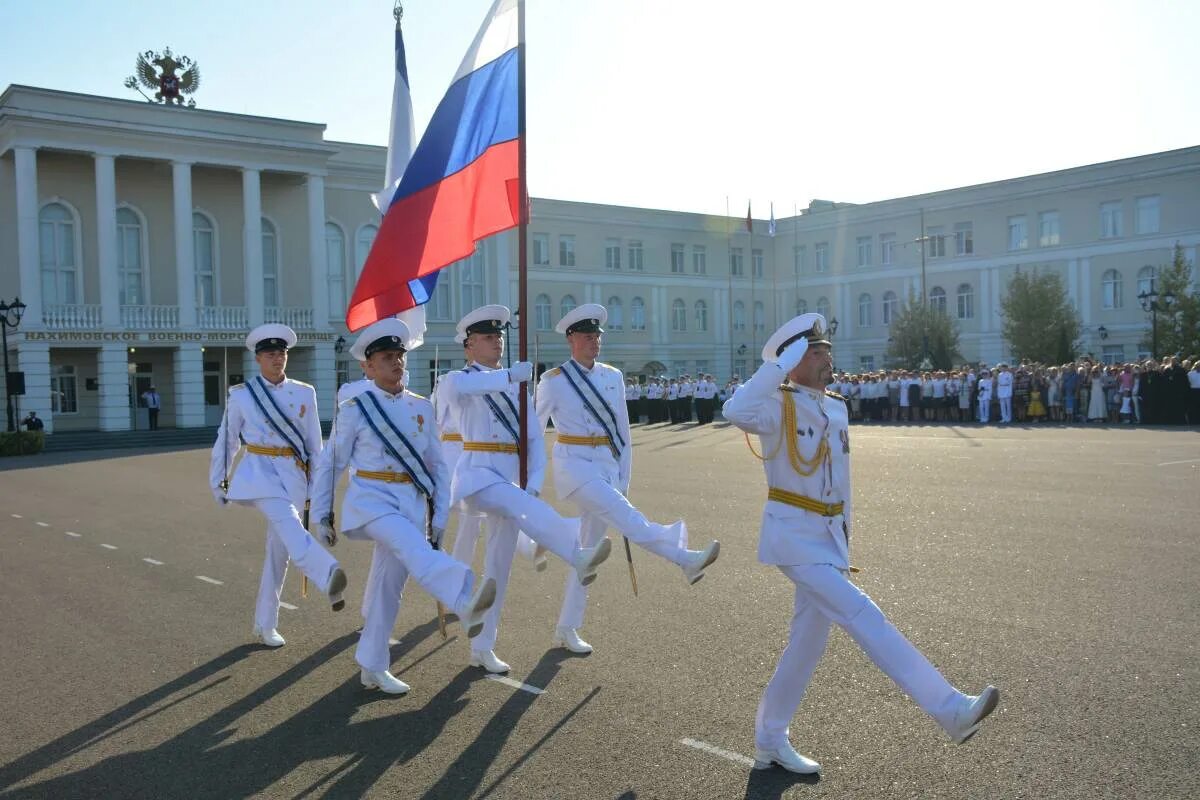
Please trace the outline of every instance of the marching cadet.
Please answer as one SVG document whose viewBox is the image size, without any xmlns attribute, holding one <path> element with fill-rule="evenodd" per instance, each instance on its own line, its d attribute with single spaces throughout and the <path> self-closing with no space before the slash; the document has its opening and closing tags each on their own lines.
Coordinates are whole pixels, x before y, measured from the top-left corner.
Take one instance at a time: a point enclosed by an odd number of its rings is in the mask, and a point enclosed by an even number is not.
<svg viewBox="0 0 1200 800">
<path fill-rule="evenodd" d="M 763 515 L 758 552 L 760 563 L 775 564 L 796 587 L 789 642 L 764 693 L 757 712 L 755 769 L 767 769 L 774 763 L 799 774 L 818 772 L 820 764 L 797 753 L 790 743 L 788 728 L 823 652 L 833 622 L 844 628 L 865 653 L 959 744 L 971 737 L 999 702 L 999 691 L 990 685 L 978 696 L 967 696 L 950 685 L 934 666 L 890 623 L 875 603 L 849 580 L 849 541 L 852 525 L 848 425 L 845 403 L 829 397 L 825 389 L 832 367 L 831 343 L 825 336 L 825 319 L 813 312 L 793 318 L 769 338 L 762 352 L 764 364 L 724 406 L 724 416 L 740 429 L 759 436 L 769 492 Z"/>
<path fill-rule="evenodd" d="M 713 540 L 703 551 L 687 550 L 687 525 L 681 520 L 667 526 L 651 522 L 626 499 L 631 476 L 632 448 L 629 419 L 622 402 L 622 371 L 597 361 L 607 310 L 600 304 L 584 304 L 572 310 L 557 323 L 555 331 L 565 336 L 572 356 L 567 362 L 544 373 L 537 387 L 537 411 L 540 431 L 552 419 L 557 436 L 553 449 L 553 472 L 557 496 L 577 505 L 582 513 L 581 545 L 588 548 L 601 540 L 610 525 L 639 546 L 678 565 L 691 585 L 698 581 L 719 555 L 719 543 Z M 587 600 L 587 588 L 573 575 L 567 575 L 563 604 L 555 632 L 555 644 L 577 653 L 590 653 L 593 648 L 579 637 Z"/>
<path fill-rule="evenodd" d="M 374 594 L 363 601 L 368 614 L 356 652 L 362 686 L 402 695 L 410 688 L 390 673 L 389 638 L 399 610 L 404 585 L 410 574 L 420 586 L 457 615 L 469 637 L 479 633 L 484 615 L 496 598 L 495 582 L 486 579 L 478 584 L 469 567 L 438 550 L 447 522 L 450 477 L 441 455 L 432 405 L 425 399 L 406 390 L 403 383 L 407 349 L 412 343 L 408 326 L 398 319 L 384 319 L 364 328 L 350 351 L 356 358 L 367 362 L 374 382 L 342 405 L 314 478 L 314 503 L 326 538 L 336 539 L 333 505 L 336 482 L 349 465 L 354 469 L 343 501 L 341 524 L 346 538 L 374 540 L 372 573 L 367 582 Z"/>
<path fill-rule="evenodd" d="M 487 515 L 488 536 L 485 560 L 485 576 L 496 580 L 496 602 L 486 616 L 482 632 L 471 644 L 470 666 L 480 666 L 492 673 L 505 673 L 511 668 L 493 652 L 519 529 L 574 568 L 578 580 L 586 586 L 595 579 L 597 568 L 610 554 L 611 543 L 606 537 L 590 547 L 580 547 L 580 520 L 566 519 L 538 497 L 543 483 L 546 460 L 541 428 L 531 419 L 528 428 L 528 487 L 519 487 L 520 423 L 518 405 L 523 384 L 533 377 L 533 365 L 522 361 L 505 370 L 499 367 L 504 345 L 504 330 L 512 312 L 502 305 L 487 305 L 469 312 L 457 325 L 469 366 L 443 376 L 439 386 L 463 436 L 463 453 L 453 473 L 451 503 L 464 502 L 469 512 Z"/>
<path fill-rule="evenodd" d="M 311 495 L 311 466 L 323 447 L 314 386 L 285 377 L 289 350 L 298 340 L 294 331 L 283 324 L 265 324 L 252 330 L 246 340 L 246 347 L 253 352 L 261 374 L 230 388 L 225 413 L 211 454 L 209 482 L 216 500 L 223 504 L 231 501 L 256 508 L 267 520 L 266 552 L 255 611 L 253 635 L 267 647 L 281 647 L 286 641 L 277 631 L 280 595 L 289 560 L 328 597 L 334 612 L 343 609 L 347 577 L 335 558 L 313 538 L 300 516 Z M 244 441 L 245 457 L 238 463 L 234 458 Z M 330 536 L 326 541 L 332 547 L 336 540 Z"/>
<path fill-rule="evenodd" d="M 671 379 L 667 388 L 665 395 L 669 422 L 673 425 L 680 421 L 679 416 L 679 382 L 675 379 Z"/>
</svg>

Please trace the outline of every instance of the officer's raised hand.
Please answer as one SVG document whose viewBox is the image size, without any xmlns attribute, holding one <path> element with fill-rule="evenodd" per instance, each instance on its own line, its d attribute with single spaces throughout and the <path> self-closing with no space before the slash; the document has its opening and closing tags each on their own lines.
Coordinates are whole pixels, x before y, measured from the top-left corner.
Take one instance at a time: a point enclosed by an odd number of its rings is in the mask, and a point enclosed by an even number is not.
<svg viewBox="0 0 1200 800">
<path fill-rule="evenodd" d="M 808 349 L 809 343 L 807 337 L 801 336 L 787 346 L 778 356 L 776 362 L 779 367 L 783 369 L 785 373 L 789 373 L 800 363 Z"/>
<path fill-rule="evenodd" d="M 533 365 L 529 362 L 519 362 L 514 364 L 508 369 L 510 382 L 517 383 L 527 382 L 532 379 L 533 371 Z"/>
</svg>

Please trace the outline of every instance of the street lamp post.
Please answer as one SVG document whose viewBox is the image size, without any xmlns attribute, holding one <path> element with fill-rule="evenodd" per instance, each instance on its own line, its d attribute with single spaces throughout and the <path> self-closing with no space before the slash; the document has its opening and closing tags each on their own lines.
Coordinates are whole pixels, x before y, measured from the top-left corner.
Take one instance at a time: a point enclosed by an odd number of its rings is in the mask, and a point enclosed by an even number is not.
<svg viewBox="0 0 1200 800">
<path fill-rule="evenodd" d="M 15 332 L 19 325 L 26 306 L 17 296 L 11 305 L 0 299 L 0 347 L 3 351 L 3 363 L 5 375 L 5 400 L 8 432 L 14 432 L 16 428 L 12 403 L 11 380 L 12 374 L 9 367 L 7 340 L 7 330 L 11 327 Z"/>
<path fill-rule="evenodd" d="M 1149 289 L 1138 294 L 1137 297 L 1143 310 L 1151 315 L 1152 325 L 1152 341 L 1151 358 L 1158 359 L 1157 340 L 1157 316 L 1161 313 L 1169 313 L 1176 302 L 1176 296 L 1169 289 L 1165 294 L 1160 296 L 1156 289 L 1152 277 Z"/>
</svg>

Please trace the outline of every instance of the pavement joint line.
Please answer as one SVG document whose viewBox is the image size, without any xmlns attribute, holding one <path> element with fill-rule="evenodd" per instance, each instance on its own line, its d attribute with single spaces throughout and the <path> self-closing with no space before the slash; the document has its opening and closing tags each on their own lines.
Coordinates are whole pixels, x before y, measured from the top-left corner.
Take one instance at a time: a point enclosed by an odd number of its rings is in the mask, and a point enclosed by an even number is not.
<svg viewBox="0 0 1200 800">
<path fill-rule="evenodd" d="M 535 695 L 541 695 L 545 693 L 545 690 L 516 680 L 506 676 L 488 673 L 484 676 L 488 679 Z"/>
<path fill-rule="evenodd" d="M 49 527 L 51 526 L 47 523 L 40 521 L 36 521 L 36 525 L 40 527 Z"/>
<path fill-rule="evenodd" d="M 115 550 L 119 549 L 118 547 L 110 544 L 105 543 L 101 543 L 100 546 L 106 549 Z"/>
<path fill-rule="evenodd" d="M 1187 459 L 1178 461 L 1174 461 L 1164 462 L 1157 464 L 1158 467 L 1168 466 L 1191 463 L 1195 463 L 1200 462 L 1200 457 L 1195 459 Z"/>
<path fill-rule="evenodd" d="M 82 538 L 82 535 L 73 531 L 65 531 L 65 535 L 75 538 Z"/>
<path fill-rule="evenodd" d="M 164 565 L 164 562 L 148 557 L 143 557 L 143 561 L 152 565 L 159 566 Z"/>
<path fill-rule="evenodd" d="M 279 602 L 280 607 L 290 610 L 297 610 L 298 606 L 282 601 Z"/>
<path fill-rule="evenodd" d="M 689 738 L 684 738 L 677 741 L 682 744 L 725 759 L 732 761 L 737 764 L 749 767 L 754 767 L 755 760 L 741 754 L 729 751 L 701 741 Z"/>
<path fill-rule="evenodd" d="M 224 585 L 224 582 L 219 580 L 202 575 L 195 575 L 196 579 L 208 583 L 215 585 Z"/>
</svg>

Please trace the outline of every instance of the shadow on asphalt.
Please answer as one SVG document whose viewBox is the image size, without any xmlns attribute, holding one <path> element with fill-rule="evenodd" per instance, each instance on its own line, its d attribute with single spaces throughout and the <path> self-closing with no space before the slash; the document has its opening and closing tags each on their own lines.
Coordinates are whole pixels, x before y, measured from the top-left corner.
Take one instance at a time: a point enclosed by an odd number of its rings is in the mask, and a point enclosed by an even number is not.
<svg viewBox="0 0 1200 800">
<path fill-rule="evenodd" d="M 190 444 L 173 446 L 138 448 L 52 452 L 26 456 L 16 456 L 0 458 L 0 472 L 12 470 L 32 469 L 121 458 L 130 458 L 139 456 L 198 450 L 212 451 L 212 444 Z"/>
<path fill-rule="evenodd" d="M 752 769 L 748 778 L 744 800 L 779 800 L 788 789 L 799 784 L 814 785 L 820 782 L 820 774 L 807 775 L 795 774 L 780 768 L 773 768 L 765 770 Z"/>
</svg>

